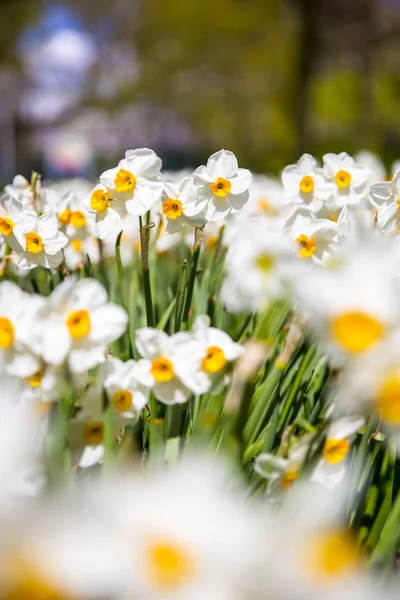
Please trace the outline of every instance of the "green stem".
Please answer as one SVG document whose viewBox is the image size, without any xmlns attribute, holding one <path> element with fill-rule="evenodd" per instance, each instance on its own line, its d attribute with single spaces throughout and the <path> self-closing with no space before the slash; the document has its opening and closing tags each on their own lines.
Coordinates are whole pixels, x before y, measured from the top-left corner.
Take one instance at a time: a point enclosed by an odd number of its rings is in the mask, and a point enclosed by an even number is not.
<svg viewBox="0 0 400 600">
<path fill-rule="evenodd" d="M 199 228 L 195 227 L 195 237 L 193 249 L 192 262 L 190 274 L 185 302 L 183 311 L 182 324 L 182 329 L 187 329 L 187 328 L 192 301 L 197 270 L 203 236 L 204 227 Z"/>
<path fill-rule="evenodd" d="M 146 310 L 147 325 L 154 328 L 155 324 L 152 295 L 150 278 L 149 261 L 149 251 L 150 231 L 151 225 L 150 223 L 143 225 L 142 217 L 139 216 L 141 248 L 141 256 L 144 290 Z"/>
<path fill-rule="evenodd" d="M 117 267 L 120 290 L 122 307 L 124 308 L 128 315 L 130 320 L 130 316 L 126 288 L 124 278 L 124 274 L 120 251 L 120 244 L 123 231 L 121 231 L 118 236 L 116 242 L 115 248 Z M 128 344 L 130 358 L 134 358 L 134 350 L 132 337 L 131 332 L 131 325 L 129 320 L 126 333 Z"/>
<path fill-rule="evenodd" d="M 185 258 L 181 267 L 178 284 L 176 296 L 175 313 L 175 332 L 178 332 L 180 330 L 184 299 L 185 297 L 186 278 L 187 268 L 187 262 Z"/>
</svg>

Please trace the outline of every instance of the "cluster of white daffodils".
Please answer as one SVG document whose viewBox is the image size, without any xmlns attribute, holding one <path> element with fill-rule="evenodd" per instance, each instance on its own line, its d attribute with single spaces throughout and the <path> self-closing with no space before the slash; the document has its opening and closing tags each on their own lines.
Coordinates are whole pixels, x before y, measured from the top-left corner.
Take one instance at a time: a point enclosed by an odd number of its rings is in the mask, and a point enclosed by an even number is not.
<svg viewBox="0 0 400 600">
<path fill-rule="evenodd" d="M 324 154 L 321 164 L 309 154 L 283 169 L 280 180 L 240 168 L 233 153 L 222 149 L 192 172 L 161 173 L 161 159 L 150 149 L 127 150 L 124 159 L 94 182 L 74 181 L 43 187 L 36 173 L 30 182 L 18 175 L 0 199 L 0 449 L 0 600 L 73 600 L 184 598 L 303 600 L 398 598 L 397 584 L 378 587 L 372 570 L 394 571 L 400 548 L 398 462 L 400 428 L 400 171 L 388 181 L 382 163 L 371 154 Z M 225 469 L 214 457 L 229 457 L 236 470 Z"/>
<path fill-rule="evenodd" d="M 195 321 L 192 332 L 181 332 L 169 336 L 163 332 L 150 328 L 139 329 L 136 333 L 137 337 L 136 345 L 143 359 L 137 364 L 144 369 L 147 368 L 152 380 L 152 390 L 158 400 L 166 404 L 185 403 L 192 394 L 200 395 L 208 391 L 216 377 L 224 373 L 229 364 L 243 354 L 243 349 L 241 345 L 234 342 L 225 332 L 209 326 L 209 318 L 205 316 L 199 316 Z"/>
<path fill-rule="evenodd" d="M 192 175 L 177 182 L 163 179 L 161 175 L 161 159 L 151 150 L 145 149 L 127 151 L 125 157 L 115 168 L 105 171 L 100 177 L 100 182 L 91 193 L 86 202 L 87 211 L 96 218 L 94 228 L 97 236 L 101 239 L 105 239 L 115 227 L 120 220 L 128 214 L 142 217 L 156 206 L 162 200 L 162 213 L 166 216 L 168 233 L 178 233 L 185 224 L 201 227 L 208 221 L 220 221 L 231 213 L 241 209 L 248 199 L 251 175 L 248 170 L 240 169 L 233 153 L 223 150 L 212 155 L 205 166 L 198 167 Z"/>
</svg>

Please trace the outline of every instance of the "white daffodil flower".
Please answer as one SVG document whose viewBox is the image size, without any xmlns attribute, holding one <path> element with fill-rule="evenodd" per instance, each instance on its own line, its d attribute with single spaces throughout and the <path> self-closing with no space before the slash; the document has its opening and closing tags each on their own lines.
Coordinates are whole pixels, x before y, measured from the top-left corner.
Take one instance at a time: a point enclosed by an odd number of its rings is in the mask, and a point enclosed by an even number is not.
<svg viewBox="0 0 400 600">
<path fill-rule="evenodd" d="M 258 175 L 253 174 L 251 185 L 249 191 L 249 200 L 244 206 L 242 211 L 237 215 L 253 216 L 262 215 L 272 219 L 279 218 L 287 210 L 287 206 L 283 203 L 283 188 L 281 182 L 276 178 Z"/>
<path fill-rule="evenodd" d="M 41 185 L 40 179 L 37 181 L 36 186 L 35 197 L 34 195 L 31 184 L 26 178 L 21 175 L 18 175 L 14 178 L 13 183 L 5 186 L 5 192 L 23 205 L 27 209 L 35 210 L 38 217 L 41 213 L 45 213 L 49 212 L 55 214 L 59 203 L 59 197 L 53 189 L 45 188 Z"/>
<path fill-rule="evenodd" d="M 192 330 L 193 336 L 200 346 L 203 357 L 201 363 L 201 369 L 210 379 L 210 386 L 213 377 L 224 370 L 227 365 L 241 356 L 244 352 L 244 348 L 239 344 L 234 342 L 228 334 L 216 328 L 210 326 L 210 317 L 203 315 L 196 318 Z"/>
<path fill-rule="evenodd" d="M 109 192 L 110 196 L 114 199 L 124 201 L 128 212 L 133 215 L 142 216 L 160 199 L 162 191 L 162 177 L 160 172 L 162 165 L 161 159 L 152 150 L 145 148 L 133 150 L 128 150 L 125 155 L 125 159 L 121 160 L 117 167 L 106 171 L 100 176 L 100 182 Z"/>
<path fill-rule="evenodd" d="M 98 184 L 93 190 L 85 202 L 85 207 L 89 215 L 94 216 L 94 223 L 93 228 L 96 236 L 101 240 L 106 239 L 109 235 L 116 227 L 119 222 L 126 214 L 126 208 L 124 200 L 111 197 L 112 192 L 107 187 L 102 184 Z"/>
<path fill-rule="evenodd" d="M 146 360 L 145 364 L 139 361 L 139 366 L 146 365 L 153 379 L 153 393 L 159 401 L 168 404 L 185 403 L 191 394 L 203 394 L 209 389 L 209 379 L 200 369 L 204 357 L 200 344 L 188 333 L 179 333 L 169 336 L 165 333 L 151 328 L 143 328 L 136 331 L 136 346 L 141 356 Z"/>
<path fill-rule="evenodd" d="M 100 252 L 97 238 L 90 234 L 83 237 L 81 233 L 79 236 L 71 237 L 68 244 L 64 249 L 64 256 L 67 267 L 72 271 L 74 271 L 83 265 L 89 256 L 91 264 L 98 264 L 100 260 Z"/>
<path fill-rule="evenodd" d="M 356 535 L 349 529 L 346 517 L 346 480 L 332 491 L 318 484 L 296 485 L 291 493 L 286 495 L 282 508 L 270 515 L 269 528 L 269 543 L 265 560 L 268 567 L 263 575 L 271 597 L 288 599 L 307 598 L 315 600 L 341 597 L 350 598 L 373 597 L 365 594 L 371 583 L 365 573 L 363 552 L 358 544 Z M 281 561 L 284 554 L 285 560 Z"/>
<path fill-rule="evenodd" d="M 317 264 L 322 264 L 331 256 L 334 244 L 337 238 L 337 224 L 331 220 L 325 219 L 314 219 L 299 214 L 295 219 L 290 229 L 290 234 L 296 244 L 298 256 L 304 259 L 310 259 Z"/>
<path fill-rule="evenodd" d="M 322 169 L 318 167 L 316 159 L 311 154 L 304 154 L 299 160 L 297 164 L 290 165 L 285 168 L 282 173 L 283 195 L 283 201 L 289 204 L 298 204 L 303 205 L 313 212 L 316 212 L 322 208 L 324 202 L 326 201 L 333 190 L 333 186 L 328 183 L 324 177 Z"/>
<path fill-rule="evenodd" d="M 45 361 L 53 365 L 62 365 L 67 359 L 70 370 L 75 373 L 81 373 L 105 361 L 106 345 L 120 337 L 125 331 L 128 319 L 126 312 L 120 306 L 107 302 L 107 294 L 103 286 L 98 282 L 92 279 L 84 279 L 77 282 L 74 277 L 70 277 L 60 284 L 53 292 L 42 309 L 37 313 L 34 333 L 38 346 L 38 350 Z"/>
<path fill-rule="evenodd" d="M 40 363 L 37 356 L 37 349 L 30 344 L 30 334 L 37 310 L 45 304 L 45 299 L 37 295 L 31 296 L 24 292 L 14 283 L 7 281 L 0 283 L 0 365 L 10 374 L 21 377 L 29 376 L 37 371 Z"/>
<path fill-rule="evenodd" d="M 64 367 L 48 365 L 41 361 L 36 371 L 22 378 L 24 384 L 21 390 L 21 399 L 28 402 L 32 403 L 35 407 L 37 415 L 41 416 L 50 411 L 53 403 L 59 400 L 65 383 L 66 375 Z"/>
<path fill-rule="evenodd" d="M 333 197 L 338 206 L 357 204 L 364 199 L 367 192 L 367 184 L 372 172 L 369 168 L 361 164 L 357 164 L 353 157 L 344 152 L 338 154 L 328 153 L 323 156 L 323 172 L 327 180 L 334 185 Z"/>
<path fill-rule="evenodd" d="M 95 216 L 97 213 L 87 210 L 88 207 L 84 205 L 88 196 L 83 196 L 71 191 L 62 197 L 57 208 L 57 217 L 69 239 L 85 239 L 94 234 Z"/>
<path fill-rule="evenodd" d="M 395 175 L 392 181 L 378 183 L 370 187 L 370 200 L 373 206 L 377 209 L 376 217 L 378 228 L 385 233 L 396 232 L 400 231 L 400 169 Z"/>
<path fill-rule="evenodd" d="M 333 397 L 336 415 L 361 414 L 368 416 L 374 411 L 378 412 L 382 420 L 382 429 L 389 432 L 393 436 L 400 440 L 400 333 L 398 329 L 389 338 L 375 348 L 354 360 L 347 366 L 340 386 Z"/>
<path fill-rule="evenodd" d="M 223 219 L 233 212 L 240 210 L 249 199 L 249 190 L 252 178 L 250 171 L 238 167 L 237 160 L 233 152 L 222 150 L 212 155 L 208 160 L 207 165 L 198 167 L 193 175 L 194 184 L 198 187 L 198 196 L 191 207 L 186 208 L 186 216 L 195 216 L 203 212 L 206 221 L 218 221 Z"/>
<path fill-rule="evenodd" d="M 399 320 L 398 289 L 398 255 L 389 240 L 374 237 L 366 244 L 359 244 L 350 255 L 335 257 L 326 269 L 307 271 L 295 283 L 295 293 L 302 307 L 312 316 L 311 324 L 315 327 L 333 360 L 341 362 L 365 352 L 385 339 Z"/>
<path fill-rule="evenodd" d="M 4 518 L 4 514 L 17 508 L 19 516 L 21 516 L 21 501 L 30 499 L 39 493 L 45 481 L 41 461 L 43 450 L 43 436 L 38 424 L 32 403 L 21 401 L 21 382 L 2 373 L 0 377 L 1 398 L 0 410 L 0 521 Z"/>
<path fill-rule="evenodd" d="M 131 565 L 132 589 L 139 598 L 170 598 L 193 600 L 203 597 L 218 599 L 257 598 L 258 569 L 262 568 L 264 536 L 257 511 L 249 510 L 245 495 L 238 485 L 232 493 L 232 476 L 219 462 L 192 457 L 179 462 L 177 468 L 155 469 L 143 476 L 118 482 L 97 496 L 99 506 L 101 501 L 104 518 L 132 556 Z"/>
<path fill-rule="evenodd" d="M 87 389 L 81 402 L 81 409 L 74 418 L 69 421 L 68 434 L 68 440 L 71 451 L 71 457 L 73 462 L 82 468 L 88 468 L 98 463 L 104 457 L 104 434 L 105 430 L 103 406 L 103 394 L 100 385 L 91 386 Z"/>
<path fill-rule="evenodd" d="M 262 477 L 268 480 L 268 494 L 272 499 L 279 500 L 283 493 L 291 491 L 293 485 L 298 478 L 308 449 L 308 444 L 301 443 L 290 449 L 289 455 L 285 458 L 275 456 L 269 453 L 263 453 L 257 456 L 254 465 L 254 470 Z"/>
<path fill-rule="evenodd" d="M 197 227 L 203 226 L 206 222 L 201 213 L 193 217 L 186 216 L 186 211 L 187 207 L 192 208 L 198 194 L 198 188 L 195 186 L 191 177 L 188 177 L 177 183 L 170 181 L 165 181 L 163 192 L 161 197 L 162 205 L 162 211 L 166 218 L 166 234 L 174 234 L 180 232 L 185 225 L 188 224 Z"/>
<path fill-rule="evenodd" d="M 18 519 L 13 518 L 8 523 L 2 522 L 2 541 L 0 545 L 0 587 L 3 599 L 44 600 L 58 600 L 108 598 L 125 598 L 129 597 L 126 593 L 132 580 L 128 579 L 129 569 L 129 555 L 126 549 L 112 532 L 110 525 L 111 519 L 99 519 L 100 511 L 93 511 L 94 500 L 86 494 L 59 494 L 50 500 L 46 497 L 31 505 L 30 510 L 23 511 L 18 503 Z M 103 492 L 93 476 L 90 482 L 97 494 Z"/>
<path fill-rule="evenodd" d="M 223 301 L 230 311 L 236 312 L 245 311 L 255 311 L 265 309 L 272 300 L 281 299 L 285 296 L 287 280 L 291 274 L 293 266 L 297 261 L 296 256 L 295 246 L 289 237 L 284 233 L 263 222 L 258 218 L 238 224 L 235 235 L 231 237 L 226 263 L 227 273 L 221 291 Z"/>
<path fill-rule="evenodd" d="M 311 476 L 311 480 L 322 484 L 331 489 L 332 489 L 345 479 L 347 471 L 346 460 L 349 453 L 353 441 L 358 430 L 364 425 L 365 421 L 364 417 L 342 417 L 331 423 L 327 429 L 326 438 L 322 452 L 322 456 Z"/>
<path fill-rule="evenodd" d="M 33 229 L 36 223 L 37 216 L 34 210 L 30 207 L 26 207 L 19 201 L 9 195 L 5 195 L 1 200 L 0 217 L 0 233 L 6 241 L 20 252 L 22 250 L 17 241 L 14 234 L 14 228 L 20 224 L 24 225 L 30 229 Z"/>
<path fill-rule="evenodd" d="M 22 257 L 18 267 L 21 269 L 32 269 L 39 265 L 48 268 L 55 268 L 59 266 L 63 259 L 63 254 L 62 249 L 68 244 L 68 237 L 58 229 L 58 221 L 55 215 L 49 213 L 39 216 L 33 224 L 30 217 L 26 220 L 22 220 L 17 223 L 14 228 L 14 235 L 18 244 L 13 247 L 13 240 L 10 238 L 10 244 L 17 253 L 22 249 Z"/>
<path fill-rule="evenodd" d="M 133 360 L 129 360 L 124 362 L 117 358 L 111 358 L 102 367 L 101 377 L 111 407 L 116 416 L 126 419 L 130 419 L 137 418 L 143 408 L 147 405 L 150 389 L 153 384 L 153 378 L 150 373 L 146 361 L 141 361 L 137 363 Z"/>
</svg>

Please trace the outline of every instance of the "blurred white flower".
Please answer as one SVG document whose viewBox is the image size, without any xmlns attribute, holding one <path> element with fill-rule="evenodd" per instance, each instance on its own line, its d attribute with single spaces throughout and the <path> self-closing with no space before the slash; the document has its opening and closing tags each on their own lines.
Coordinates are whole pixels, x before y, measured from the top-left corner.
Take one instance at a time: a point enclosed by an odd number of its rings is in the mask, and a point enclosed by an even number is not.
<svg viewBox="0 0 400 600">
<path fill-rule="evenodd" d="M 339 206 L 357 204 L 365 197 L 367 190 L 367 185 L 371 172 L 369 168 L 357 163 L 348 153 L 343 152 L 339 154 L 328 153 L 323 156 L 323 172 L 326 179 L 334 185 L 334 192 L 333 196 L 338 207 Z"/>
<path fill-rule="evenodd" d="M 234 312 L 263 310 L 273 300 L 284 298 L 286 291 L 287 280 L 296 261 L 296 248 L 288 235 L 274 228 L 263 219 L 259 218 L 245 221 L 238 224 L 234 234 L 230 237 L 229 250 L 226 261 L 227 272 L 221 291 L 223 301 L 229 310 Z"/>
<path fill-rule="evenodd" d="M 332 255 L 333 245 L 337 238 L 337 224 L 331 220 L 325 219 L 316 219 L 298 214 L 290 228 L 290 234 L 297 245 L 298 257 L 305 259 L 309 259 L 317 264 L 322 264 Z"/>
<path fill-rule="evenodd" d="M 145 406 L 148 400 L 149 392 L 153 384 L 153 378 L 148 370 L 147 365 L 142 362 L 137 363 L 133 360 L 129 360 L 124 362 L 117 358 L 111 358 L 102 366 L 101 373 L 101 380 L 106 391 L 108 399 L 114 413 L 119 417 L 129 419 L 137 418 L 141 411 Z"/>
<path fill-rule="evenodd" d="M 283 200 L 289 204 L 298 204 L 303 205 L 311 211 L 316 212 L 322 208 L 323 204 L 332 192 L 333 188 L 325 179 L 322 169 L 317 166 L 317 162 L 314 157 L 309 154 L 304 154 L 296 164 L 285 167 L 282 173 L 283 193 Z"/>
<path fill-rule="evenodd" d="M 36 312 L 45 302 L 44 298 L 37 296 L 31 296 L 24 292 L 13 282 L 0 282 L 0 364 L 8 373 L 21 377 L 30 376 L 38 370 L 40 364 L 37 357 L 38 349 L 30 344 L 30 335 Z"/>
<path fill-rule="evenodd" d="M 322 452 L 322 458 L 318 463 L 311 477 L 311 481 L 315 481 L 324 485 L 329 488 L 335 488 L 346 476 L 347 469 L 346 464 L 346 459 L 350 450 L 352 441 L 354 440 L 356 432 L 364 425 L 365 421 L 364 417 L 342 417 L 331 423 L 327 429 L 326 438 Z"/>
<path fill-rule="evenodd" d="M 314 326 L 332 359 L 341 362 L 368 350 L 388 336 L 399 319 L 398 288 L 398 256 L 389 240 L 372 237 L 366 244 L 365 239 L 358 248 L 352 247 L 352 252 L 335 256 L 325 269 L 312 270 L 299 276 L 295 283 L 295 293 L 302 308 L 311 315 L 311 325 Z"/>
<path fill-rule="evenodd" d="M 377 183 L 370 188 L 370 200 L 373 206 L 377 208 L 377 215 L 376 215 L 378 227 L 384 232 L 398 232 L 400 225 L 400 169 L 395 175 L 391 182 L 387 182 Z"/>
<path fill-rule="evenodd" d="M 196 318 L 192 330 L 194 339 L 198 342 L 203 357 L 201 363 L 201 369 L 210 379 L 210 384 L 213 377 L 222 371 L 231 362 L 235 360 L 244 353 L 244 348 L 239 344 L 234 342 L 228 334 L 221 330 L 210 326 L 210 317 L 203 315 Z"/>
</svg>

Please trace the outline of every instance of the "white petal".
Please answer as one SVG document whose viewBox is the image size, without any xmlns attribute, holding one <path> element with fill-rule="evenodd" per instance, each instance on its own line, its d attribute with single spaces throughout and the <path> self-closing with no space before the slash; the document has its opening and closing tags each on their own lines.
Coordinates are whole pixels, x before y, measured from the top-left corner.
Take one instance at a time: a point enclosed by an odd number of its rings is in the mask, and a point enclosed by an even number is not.
<svg viewBox="0 0 400 600">
<path fill-rule="evenodd" d="M 83 373 L 96 366 L 102 363 L 106 360 L 105 353 L 105 347 L 101 346 L 85 348 L 73 348 L 70 352 L 68 360 L 69 367 L 73 373 Z"/>
<path fill-rule="evenodd" d="M 46 254 L 51 256 L 56 254 L 62 250 L 68 243 L 68 238 L 65 234 L 61 232 L 57 232 L 57 233 L 54 237 L 50 239 L 44 240 L 45 244 L 45 250 Z"/>
<path fill-rule="evenodd" d="M 238 168 L 238 164 L 237 160 L 235 156 L 231 151 L 222 150 L 218 152 L 213 154 L 208 160 L 207 165 L 207 169 L 210 175 L 215 178 L 222 177 L 228 179 L 234 176 L 237 172 Z"/>
<path fill-rule="evenodd" d="M 82 279 L 76 283 L 71 291 L 72 293 L 69 304 L 74 309 L 86 309 L 90 311 L 97 309 L 107 303 L 107 293 L 103 285 L 96 280 L 92 279 Z"/>
<path fill-rule="evenodd" d="M 96 344 L 107 344 L 117 339 L 125 332 L 128 321 L 128 316 L 125 310 L 118 305 L 109 303 L 92 311 L 90 315 L 91 323 L 91 329 L 89 335 L 90 340 Z"/>
<path fill-rule="evenodd" d="M 52 319 L 47 323 L 43 323 L 42 327 L 46 328 L 42 335 L 42 355 L 45 361 L 53 365 L 61 365 L 64 361 L 69 351 L 71 344 L 71 338 L 64 322 L 60 319 Z"/>
<path fill-rule="evenodd" d="M 57 217 L 53 214 L 48 213 L 43 215 L 38 218 L 37 223 L 37 230 L 39 235 L 44 239 L 50 239 L 56 236 L 58 232 L 58 222 Z"/>
<path fill-rule="evenodd" d="M 136 331 L 136 346 L 141 356 L 145 358 L 152 359 L 162 356 L 168 357 L 172 354 L 173 350 L 172 344 L 169 337 L 165 332 L 159 331 L 153 328 L 142 328 Z"/>
<path fill-rule="evenodd" d="M 234 195 L 241 194 L 248 190 L 251 184 L 252 178 L 251 172 L 245 169 L 239 169 L 237 175 L 230 179 L 231 187 L 231 194 L 236 194 Z"/>
</svg>

